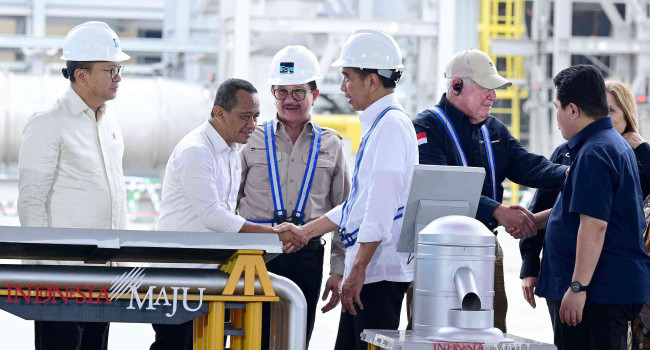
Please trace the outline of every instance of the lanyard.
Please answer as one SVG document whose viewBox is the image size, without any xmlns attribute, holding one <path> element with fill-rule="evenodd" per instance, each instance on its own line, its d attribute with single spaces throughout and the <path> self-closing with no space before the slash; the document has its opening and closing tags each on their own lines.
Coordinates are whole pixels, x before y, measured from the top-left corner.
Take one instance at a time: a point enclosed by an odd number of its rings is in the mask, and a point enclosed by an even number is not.
<svg viewBox="0 0 650 350">
<path fill-rule="evenodd" d="M 457 152 L 460 162 L 462 166 L 468 166 L 467 160 L 459 142 L 458 136 L 453 125 L 445 113 L 438 107 L 428 110 L 434 113 L 443 124 L 446 130 L 453 142 Z M 492 148 L 488 130 L 485 123 L 481 128 L 484 144 L 488 160 L 489 175 L 492 189 L 492 199 L 497 201 L 497 197 L 494 154 Z"/>
<path fill-rule="evenodd" d="M 292 213 L 291 217 L 288 217 L 284 204 L 282 196 L 281 185 L 278 168 L 273 125 L 274 121 L 268 121 L 264 123 L 264 131 L 266 150 L 268 169 L 274 209 L 274 218 L 271 220 L 248 220 L 257 223 L 272 223 L 279 224 L 286 221 L 292 222 L 296 224 L 304 224 L 304 212 L 315 172 L 320 150 L 322 131 L 321 127 L 314 123 L 310 150 L 308 160 L 303 178 L 302 183 L 295 208 Z"/>
<path fill-rule="evenodd" d="M 352 180 L 352 186 L 348 198 L 343 205 L 342 214 L 338 232 L 345 247 L 350 247 L 356 243 L 359 228 L 351 232 L 346 232 L 346 227 L 349 221 L 352 208 L 358 198 L 358 182 L 359 184 L 358 174 L 365 150 L 366 145 L 372 133 L 379 122 L 386 114 L 389 110 L 396 110 L 406 114 L 402 109 L 394 106 L 389 106 L 380 113 L 376 118 L 367 133 L 363 137 L 355 161 L 355 167 Z M 398 208 L 395 216 L 393 220 L 397 220 L 403 216 L 404 206 Z"/>
</svg>

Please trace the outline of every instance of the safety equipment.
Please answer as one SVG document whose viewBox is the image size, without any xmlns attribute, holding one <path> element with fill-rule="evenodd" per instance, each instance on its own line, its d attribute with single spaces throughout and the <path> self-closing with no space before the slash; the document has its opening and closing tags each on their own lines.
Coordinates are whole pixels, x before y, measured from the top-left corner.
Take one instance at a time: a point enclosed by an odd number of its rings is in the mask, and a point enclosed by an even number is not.
<svg viewBox="0 0 650 350">
<path fill-rule="evenodd" d="M 276 53 L 272 60 L 269 74 L 268 83 L 272 85 L 295 85 L 308 83 L 322 78 L 318 61 L 314 53 L 302 45 L 287 46 Z"/>
<path fill-rule="evenodd" d="M 284 206 L 281 187 L 281 183 L 278 168 L 276 152 L 274 130 L 274 121 L 268 121 L 264 123 L 264 132 L 270 184 L 274 208 L 274 218 L 270 220 L 266 220 L 246 219 L 249 221 L 256 223 L 279 225 L 285 222 L 289 222 L 298 225 L 305 225 L 304 219 L 306 203 L 309 195 L 316 169 L 321 146 L 322 128 L 313 122 L 313 130 L 310 151 L 298 198 L 295 208 L 290 216 L 287 215 L 287 211 Z"/>
<path fill-rule="evenodd" d="M 349 67 L 375 69 L 398 70 L 403 70 L 402 55 L 400 48 L 391 36 L 379 30 L 366 29 L 362 29 L 356 31 L 348 38 L 343 47 L 340 58 L 331 64 L 334 67 Z"/>
<path fill-rule="evenodd" d="M 120 42 L 117 35 L 106 23 L 97 21 L 91 21 L 79 25 L 70 30 L 67 35 L 64 42 L 62 59 L 68 61 L 122 61 L 127 60 L 131 57 L 122 51 Z"/>
</svg>

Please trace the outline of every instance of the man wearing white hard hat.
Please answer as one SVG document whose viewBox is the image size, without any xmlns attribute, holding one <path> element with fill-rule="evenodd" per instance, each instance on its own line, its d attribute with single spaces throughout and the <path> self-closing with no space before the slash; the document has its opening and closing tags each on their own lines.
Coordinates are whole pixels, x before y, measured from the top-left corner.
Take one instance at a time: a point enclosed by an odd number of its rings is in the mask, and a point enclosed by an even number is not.
<svg viewBox="0 0 650 350">
<path fill-rule="evenodd" d="M 446 66 L 447 93 L 443 95 L 437 105 L 420 113 L 413 121 L 417 134 L 420 164 L 432 164 L 481 167 L 485 168 L 486 174 L 478 208 L 476 218 L 493 231 L 500 225 L 508 228 L 515 227 L 524 235 L 532 235 L 536 233 L 533 223 L 523 212 L 501 204 L 504 190 L 502 183 L 507 178 L 513 182 L 535 188 L 552 188 L 561 186 L 565 178 L 566 166 L 554 164 L 542 156 L 530 153 L 513 137 L 504 123 L 490 115 L 491 106 L 497 99 L 495 89 L 510 86 L 511 82 L 499 75 L 491 58 L 482 51 L 471 49 L 457 53 Z M 497 241 L 495 274 L 494 325 L 506 333 L 506 322 L 507 301 L 505 293 L 503 274 L 503 252 Z"/>
<path fill-rule="evenodd" d="M 276 115 L 274 119 L 257 126 L 248 143 L 241 149 L 242 169 L 242 179 L 238 206 L 239 214 L 250 221 L 270 225 L 278 225 L 288 221 L 301 226 L 321 216 L 344 201 L 348 194 L 350 186 L 349 170 L 341 138 L 334 130 L 319 126 L 311 120 L 311 109 L 319 95 L 316 80 L 321 79 L 319 64 L 315 55 L 303 46 L 287 46 L 276 53 L 271 62 L 269 76 L 270 92 L 275 98 Z M 299 286 L 307 301 L 308 315 L 306 327 L 308 344 L 313 329 L 322 279 L 324 252 L 323 240 L 319 237 L 314 237 L 300 250 L 291 254 L 282 254 L 266 264 L 270 272 L 289 278 Z M 336 236 L 332 237 L 330 276 L 326 285 L 324 299 L 332 291 L 330 303 L 324 307 L 324 312 L 338 304 L 338 287 L 342 279 L 345 249 Z M 265 303 L 262 348 L 269 349 L 269 309 Z"/>
<path fill-rule="evenodd" d="M 33 115 L 24 128 L 19 155 L 19 185 L 18 212 L 22 226 L 109 229 L 126 229 L 126 193 L 122 168 L 122 159 L 124 147 L 118 120 L 109 114 L 105 103 L 115 98 L 121 78 L 121 61 L 128 60 L 129 56 L 122 52 L 120 42 L 116 34 L 105 22 L 86 22 L 71 29 L 64 42 L 62 59 L 67 61 L 63 74 L 65 78 L 70 80 L 70 87 L 56 102 Z M 107 348 L 109 323 L 35 321 L 35 346 L 36 350 L 53 349 L 70 349 L 99 350 Z"/>
<path fill-rule="evenodd" d="M 403 70 L 401 50 L 393 38 L 386 33 L 376 30 L 359 30 L 352 34 L 344 44 L 340 58 L 331 65 L 342 68 L 343 81 L 341 88 L 354 110 L 362 111 L 359 117 L 362 128 L 362 140 L 356 157 L 350 194 L 344 204 L 332 209 L 322 217 L 301 227 L 286 224 L 277 230 L 288 229 L 301 236 L 312 237 L 334 230 L 338 231 L 341 240 L 347 248 L 345 259 L 344 277 L 340 297 L 342 309 L 335 350 L 366 349 L 368 345 L 360 340 L 360 333 L 365 329 L 398 329 L 401 307 L 405 293 L 413 277 L 413 265 L 407 263 L 408 254 L 396 252 L 403 220 L 402 215 L 407 199 L 411 181 L 413 168 L 418 158 L 415 134 L 411 120 L 397 99 L 395 89 Z"/>
</svg>

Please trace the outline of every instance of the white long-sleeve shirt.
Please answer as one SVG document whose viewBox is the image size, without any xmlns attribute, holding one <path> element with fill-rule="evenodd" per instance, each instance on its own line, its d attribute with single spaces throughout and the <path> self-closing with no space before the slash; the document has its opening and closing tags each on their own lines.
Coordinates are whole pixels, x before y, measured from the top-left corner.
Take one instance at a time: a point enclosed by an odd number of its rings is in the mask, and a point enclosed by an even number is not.
<svg viewBox="0 0 650 350">
<path fill-rule="evenodd" d="M 351 209 L 346 231 L 351 232 L 359 228 L 357 243 L 346 250 L 344 279 L 348 276 L 359 247 L 359 243 L 370 242 L 381 242 L 374 254 L 366 270 L 365 284 L 382 281 L 407 282 L 413 279 L 413 264 L 407 264 L 408 253 L 398 253 L 396 249 L 400 234 L 403 218 L 394 220 L 398 209 L 406 204 L 412 178 L 413 167 L 418 161 L 418 147 L 414 128 L 410 119 L 402 112 L 390 110 L 378 123 L 366 144 L 364 154 L 359 167 L 358 176 L 357 198 Z M 402 108 L 394 94 L 388 94 L 371 105 L 359 116 L 362 127 L 362 136 L 365 138 L 375 119 L 386 107 L 395 106 Z M 329 219 L 338 225 L 341 221 L 343 205 L 339 205 L 326 214 Z"/>
<path fill-rule="evenodd" d="M 168 161 L 163 182 L 162 199 L 157 230 L 164 231 L 209 232 L 239 232 L 246 220 L 235 214 L 237 199 L 241 178 L 241 165 L 237 145 L 229 146 L 210 123 L 206 121 L 183 138 L 174 149 Z"/>
<path fill-rule="evenodd" d="M 124 144 L 117 119 L 106 113 L 106 105 L 101 105 L 96 119 L 94 112 L 79 96 L 73 89 L 69 88 L 66 93 L 53 104 L 46 109 L 33 115 L 24 128 L 19 155 L 19 185 L 18 210 L 21 226 L 40 227 L 89 228 L 104 229 L 125 229 L 127 220 L 126 213 L 126 193 L 122 167 Z"/>
</svg>

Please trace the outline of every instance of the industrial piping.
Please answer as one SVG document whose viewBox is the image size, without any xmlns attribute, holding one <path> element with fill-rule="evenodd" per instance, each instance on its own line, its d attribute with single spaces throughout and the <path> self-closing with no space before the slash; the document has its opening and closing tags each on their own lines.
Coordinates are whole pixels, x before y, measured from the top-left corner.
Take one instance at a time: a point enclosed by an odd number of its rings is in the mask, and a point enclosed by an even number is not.
<svg viewBox="0 0 650 350">
<path fill-rule="evenodd" d="M 115 277 L 129 272 L 132 268 L 120 267 L 86 266 L 17 265 L 4 265 L 0 266 L 0 286 L 15 284 L 21 287 L 25 287 L 30 284 L 53 285 L 60 287 L 67 285 L 81 285 L 110 286 Z M 295 325 L 305 325 L 307 320 L 307 307 L 305 299 L 298 286 L 289 279 L 269 273 L 275 292 L 280 297 L 280 302 L 272 303 L 271 323 L 272 339 L 281 349 L 296 350 L 306 350 L 306 332 L 304 327 Z M 139 291 L 146 292 L 150 286 L 166 287 L 179 286 L 194 288 L 206 288 L 204 293 L 217 295 L 221 293 L 225 286 L 229 275 L 219 270 L 206 269 L 146 268 Z M 244 282 L 242 278 L 237 285 L 234 293 L 244 293 Z M 256 279 L 255 286 L 256 294 L 263 294 L 261 283 Z"/>
</svg>

